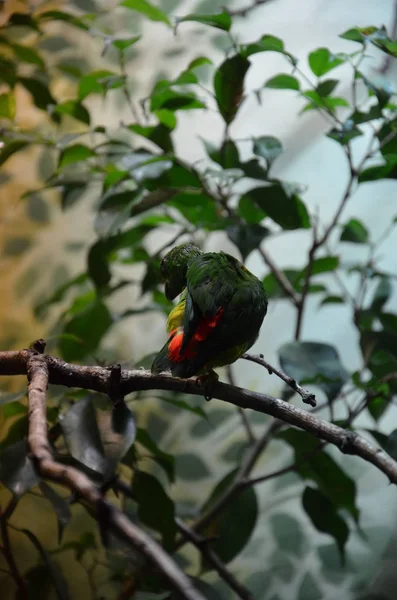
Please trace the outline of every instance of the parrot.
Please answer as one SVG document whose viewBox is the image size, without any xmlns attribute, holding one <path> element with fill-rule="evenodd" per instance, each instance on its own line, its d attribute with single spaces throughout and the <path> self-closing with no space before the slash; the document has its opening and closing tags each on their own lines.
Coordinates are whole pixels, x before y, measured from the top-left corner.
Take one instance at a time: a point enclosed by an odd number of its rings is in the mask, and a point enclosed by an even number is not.
<svg viewBox="0 0 397 600">
<path fill-rule="evenodd" d="M 204 252 L 189 242 L 176 246 L 165 255 L 160 266 L 162 276 L 165 282 L 165 294 L 168 300 L 173 300 L 180 294 L 179 301 L 169 314 L 167 322 L 168 340 L 154 359 L 151 370 L 154 375 L 168 370 L 176 377 L 186 379 L 196 375 L 204 377 L 211 374 L 219 379 L 213 369 L 233 363 L 247 351 L 256 341 L 268 308 L 268 298 L 261 281 L 255 276 L 238 260 L 232 256 L 223 252 Z"/>
</svg>

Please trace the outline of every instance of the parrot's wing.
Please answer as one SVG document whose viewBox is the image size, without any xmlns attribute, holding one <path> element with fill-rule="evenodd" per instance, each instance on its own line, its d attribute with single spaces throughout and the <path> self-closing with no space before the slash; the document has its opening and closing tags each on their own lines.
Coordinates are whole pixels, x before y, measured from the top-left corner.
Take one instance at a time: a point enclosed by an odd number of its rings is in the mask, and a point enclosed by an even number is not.
<svg viewBox="0 0 397 600">
<path fill-rule="evenodd" d="M 187 274 L 187 287 L 186 306 L 184 318 L 184 337 L 181 352 L 187 349 L 193 339 L 198 343 L 205 341 L 221 321 L 225 308 L 231 301 L 236 289 L 235 284 L 235 271 L 223 253 L 213 254 L 209 253 L 197 257 L 190 262 Z"/>
</svg>

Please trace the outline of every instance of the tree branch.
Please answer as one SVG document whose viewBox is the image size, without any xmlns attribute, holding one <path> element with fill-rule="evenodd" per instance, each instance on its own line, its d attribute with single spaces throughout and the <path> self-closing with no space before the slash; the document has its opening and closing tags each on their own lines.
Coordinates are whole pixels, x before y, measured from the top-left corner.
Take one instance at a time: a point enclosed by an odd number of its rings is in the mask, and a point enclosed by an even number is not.
<svg viewBox="0 0 397 600">
<path fill-rule="evenodd" d="M 301 396 L 303 402 L 312 406 L 312 407 L 316 407 L 317 404 L 316 399 L 314 394 L 303 388 L 296 382 L 296 380 L 290 377 L 282 371 L 274 367 L 264 360 L 263 355 L 257 355 L 243 354 L 241 358 L 253 362 L 262 366 L 267 369 L 269 374 L 274 374 L 286 383 L 290 387 Z"/>
<path fill-rule="evenodd" d="M 187 526 L 184 522 L 177 518 L 176 523 L 179 530 L 188 541 L 195 545 L 205 559 L 217 572 L 221 578 L 228 584 L 230 588 L 234 590 L 238 597 L 244 600 L 254 600 L 254 597 L 250 591 L 238 581 L 214 551 L 210 547 L 210 540 L 198 534 Z"/>
<path fill-rule="evenodd" d="M 97 520 L 128 544 L 137 550 L 161 572 L 175 590 L 186 600 L 204 600 L 203 596 L 193 587 L 189 579 L 179 568 L 169 555 L 148 535 L 131 522 L 120 510 L 104 499 L 100 491 L 95 485 L 85 474 L 74 468 L 57 463 L 53 458 L 47 435 L 46 410 L 46 389 L 58 362 L 57 359 L 50 359 L 34 350 L 11 354 L 7 353 L 0 353 L 0 364 L 4 370 L 5 360 L 10 362 L 10 370 L 14 372 L 23 361 L 29 382 L 28 390 L 29 424 L 28 442 L 33 460 L 40 475 L 55 482 L 66 486 L 89 504 L 95 510 Z M 88 368 L 85 375 L 89 378 L 93 376 L 93 368 L 80 367 L 80 371 Z M 61 368 L 64 378 L 67 367 L 65 362 Z M 111 371 L 107 370 L 107 380 L 109 388 Z M 71 385 L 73 368 L 69 373 L 69 381 Z"/>
<path fill-rule="evenodd" d="M 331 423 L 325 421 L 306 411 L 274 397 L 218 382 L 211 387 L 212 398 L 221 400 L 242 408 L 247 408 L 270 415 L 291 425 L 302 429 L 338 447 L 343 453 L 357 455 L 379 468 L 393 483 L 397 483 L 397 463 L 388 455 L 355 432 L 345 430 Z M 83 366 L 68 363 L 48 355 L 42 358 L 47 365 L 50 383 L 93 390 L 105 394 L 109 393 L 111 367 Z M 126 370 L 121 373 L 119 394 L 125 396 L 133 391 L 160 389 L 186 393 L 194 395 L 203 395 L 203 387 L 196 378 L 186 379 L 174 378 L 167 374 L 153 375 L 148 370 Z M 32 355 L 31 349 L 12 352 L 0 352 L 0 375 L 9 375 L 26 374 L 27 364 Z"/>
</svg>

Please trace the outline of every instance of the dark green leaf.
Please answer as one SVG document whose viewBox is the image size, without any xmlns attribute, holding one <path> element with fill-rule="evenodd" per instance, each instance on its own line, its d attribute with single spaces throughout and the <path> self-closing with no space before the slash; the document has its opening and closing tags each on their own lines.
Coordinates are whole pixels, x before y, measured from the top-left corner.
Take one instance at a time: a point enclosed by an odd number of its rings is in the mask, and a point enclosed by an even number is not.
<svg viewBox="0 0 397 600">
<path fill-rule="evenodd" d="M 74 458 L 92 470 L 104 475 L 107 470 L 107 462 L 97 423 L 95 410 L 92 403 L 91 398 L 88 396 L 77 401 L 60 420 L 65 440 L 71 454 Z"/>
<path fill-rule="evenodd" d="M 0 459 L 0 479 L 1 483 L 17 496 L 21 496 L 38 484 L 39 478 L 33 464 L 28 456 L 28 448 L 25 440 L 21 440 L 1 450 Z"/>
<path fill-rule="evenodd" d="M 227 13 L 225 10 L 220 13 L 214 14 L 199 14 L 191 13 L 181 18 L 176 19 L 178 23 L 188 21 L 197 22 L 226 31 L 229 31 L 232 24 L 232 20 L 228 12 Z"/>
<path fill-rule="evenodd" d="M 322 600 L 323 594 L 319 586 L 314 578 L 310 572 L 307 572 L 304 577 L 299 588 L 299 594 L 297 600 Z"/>
<path fill-rule="evenodd" d="M 320 491 L 306 486 L 302 498 L 303 507 L 315 527 L 321 532 L 326 533 L 334 537 L 340 552 L 343 563 L 344 561 L 344 550 L 349 534 L 349 530 L 345 521 L 340 517 L 332 503 L 320 492 Z"/>
<path fill-rule="evenodd" d="M 90 124 L 90 115 L 86 108 L 79 102 L 74 100 L 69 100 L 57 105 L 56 109 L 55 109 L 58 114 L 64 114 L 72 117 L 88 125 Z"/>
<path fill-rule="evenodd" d="M 270 136 L 263 136 L 259 138 L 254 138 L 253 150 L 254 154 L 263 158 L 267 161 L 269 168 L 273 162 L 283 151 L 283 147 L 281 142 L 277 138 Z"/>
<path fill-rule="evenodd" d="M 197 481 L 205 478 L 209 476 L 210 472 L 202 459 L 198 455 L 188 452 L 174 456 L 175 458 L 176 474 L 182 479 L 188 481 Z"/>
<path fill-rule="evenodd" d="M 339 263 L 339 258 L 336 256 L 326 256 L 313 260 L 311 268 L 311 273 L 313 276 L 315 275 L 333 271 L 338 267 Z M 306 273 L 306 269 L 303 270 L 303 275 L 307 274 Z"/>
<path fill-rule="evenodd" d="M 82 359 L 96 350 L 102 338 L 112 324 L 112 318 L 107 308 L 103 303 L 97 301 L 90 304 L 78 314 L 70 319 L 65 325 L 63 331 L 64 336 L 59 343 L 59 348 L 63 359 L 67 361 L 77 361 Z"/>
<path fill-rule="evenodd" d="M 382 179 L 397 179 L 397 155 L 389 155 L 385 157 L 383 164 L 375 166 L 370 167 L 364 170 L 359 174 L 358 179 L 359 183 L 369 182 L 376 181 Z M 397 153 L 397 147 L 396 150 Z"/>
<path fill-rule="evenodd" d="M 152 93 L 150 97 L 150 108 L 151 112 L 156 112 L 160 110 L 176 111 L 179 110 L 188 110 L 206 108 L 206 105 L 198 98 L 194 92 L 185 92 L 183 93 L 175 91 L 169 86 L 167 81 L 167 85 L 160 85 L 158 82 L 157 86 Z"/>
<path fill-rule="evenodd" d="M 140 40 L 142 36 L 141 35 L 137 35 L 130 38 L 118 39 L 112 39 L 112 45 L 118 49 L 118 50 L 122 51 L 130 47 L 136 43 Z"/>
<path fill-rule="evenodd" d="M 351 219 L 343 228 L 340 239 L 342 241 L 346 241 L 356 243 L 367 243 L 369 238 L 369 234 L 367 228 L 359 220 L 355 219 Z"/>
<path fill-rule="evenodd" d="M 332 128 L 326 136 L 336 141 L 341 145 L 345 145 L 353 139 L 359 137 L 363 135 L 362 131 L 355 125 L 351 118 L 344 123 L 342 129 Z"/>
<path fill-rule="evenodd" d="M 278 89 L 287 89 L 300 91 L 300 84 L 299 80 L 295 77 L 291 75 L 283 73 L 281 73 L 275 76 L 274 76 L 268 80 L 264 85 L 265 88 Z"/>
<path fill-rule="evenodd" d="M 62 168 L 66 166 L 80 161 L 84 161 L 96 155 L 94 151 L 89 147 L 82 144 L 75 144 L 65 148 L 61 153 L 59 161 L 59 167 Z"/>
<path fill-rule="evenodd" d="M 0 166 L 4 164 L 12 155 L 27 147 L 29 144 L 29 142 L 20 140 L 17 140 L 9 142 L 0 149 Z"/>
<path fill-rule="evenodd" d="M 323 494 L 333 503 L 335 507 L 347 509 L 355 521 L 358 521 L 359 515 L 359 511 L 356 505 L 356 486 L 354 480 L 349 477 L 336 462 L 332 459 L 330 455 L 320 449 L 320 443 L 314 436 L 306 432 L 290 428 L 280 433 L 276 436 L 282 439 L 292 446 L 294 450 L 297 473 L 304 479 L 309 479 L 316 483 Z"/>
<path fill-rule="evenodd" d="M 240 54 L 237 54 L 222 63 L 215 73 L 214 80 L 214 87 L 218 108 L 226 124 L 230 124 L 234 119 L 240 106 L 243 96 L 245 76 L 250 66 L 250 62 Z"/>
<path fill-rule="evenodd" d="M 382 155 L 386 157 L 389 155 L 396 155 L 397 153 L 397 118 L 395 118 L 390 121 L 385 122 L 382 126 L 378 134 L 378 138 Z M 391 157 L 391 159 L 395 159 L 395 156 Z"/>
<path fill-rule="evenodd" d="M 15 54 L 19 61 L 31 64 L 35 64 L 37 66 L 41 68 L 45 68 L 45 64 L 43 60 L 36 50 L 30 47 L 17 44 L 12 44 L 11 46 Z"/>
<path fill-rule="evenodd" d="M 109 267 L 108 254 L 109 250 L 107 241 L 99 240 L 89 249 L 87 260 L 87 268 L 89 276 L 97 288 L 100 289 L 108 285 L 111 279 L 111 273 Z"/>
<path fill-rule="evenodd" d="M 212 548 L 223 562 L 228 563 L 242 551 L 248 542 L 255 528 L 258 515 L 258 503 L 254 487 L 249 487 L 232 497 L 226 507 L 219 516 L 215 517 L 214 522 L 208 526 L 211 531 L 211 535 L 220 536 L 212 543 Z M 204 514 L 213 504 L 231 485 L 237 472 L 234 470 L 223 478 L 213 491 L 202 509 Z"/>
<path fill-rule="evenodd" d="M 332 295 L 328 295 L 330 296 L 326 296 L 321 302 L 321 305 L 334 304 L 344 304 L 344 299 L 342 296 Z"/>
<path fill-rule="evenodd" d="M 331 53 L 328 49 L 323 47 L 324 48 L 319 48 L 309 54 L 309 64 L 312 71 L 317 77 L 320 77 L 339 65 L 343 63 L 345 59 L 344 59 L 339 55 L 335 55 Z"/>
<path fill-rule="evenodd" d="M 348 373 L 341 363 L 339 356 L 335 348 L 330 345 L 317 342 L 291 342 L 282 346 L 279 350 L 279 358 L 281 366 L 286 373 L 298 381 L 306 380 L 310 380 L 323 390 L 330 400 L 335 399 L 348 378 Z"/>
<path fill-rule="evenodd" d="M 168 204 L 178 209 L 183 216 L 196 226 L 212 230 L 220 227 L 221 224 L 220 217 L 213 199 L 203 194 L 191 193 L 177 193 Z"/>
<path fill-rule="evenodd" d="M 171 136 L 171 129 L 163 124 L 161 123 L 155 126 L 146 126 L 136 125 L 136 124 L 128 126 L 129 130 L 148 139 L 159 147 L 165 152 L 173 152 L 173 144 Z"/>
<path fill-rule="evenodd" d="M 275 184 L 264 187 L 256 188 L 249 191 L 246 195 L 255 202 L 267 215 L 284 229 L 291 230 L 301 228 L 310 228 L 310 222 L 309 216 L 305 206 L 300 198 L 295 194 L 288 194 L 284 188 L 280 184 Z"/>
<path fill-rule="evenodd" d="M 135 498 L 138 504 L 138 516 L 141 522 L 161 533 L 164 547 L 169 550 L 173 547 L 176 531 L 176 527 L 174 515 L 174 505 L 173 503 L 158 480 L 148 473 L 141 471 L 136 471 L 133 478 L 132 490 Z"/>
<path fill-rule="evenodd" d="M 83 19 L 69 13 L 63 11 L 55 10 L 51 10 L 40 14 L 37 18 L 41 21 L 55 21 L 59 20 L 69 24 L 77 28 L 84 30 L 88 30 L 89 26 L 84 23 Z"/>
<path fill-rule="evenodd" d="M 338 84 L 340 80 L 329 79 L 321 82 L 316 88 L 316 90 L 320 97 L 325 97 L 330 95 Z"/>
<path fill-rule="evenodd" d="M 19 77 L 18 81 L 31 95 L 34 103 L 37 108 L 49 112 L 49 110 L 56 106 L 56 102 L 49 89 L 43 82 L 37 79 L 29 77 Z M 59 116 L 52 111 L 51 118 L 57 123 L 61 122 Z"/>
<path fill-rule="evenodd" d="M 282 288 L 273 274 L 274 273 L 269 273 L 263 280 L 263 285 L 266 291 L 269 298 L 282 298 L 286 296 L 284 289 Z M 297 289 L 302 281 L 302 271 L 294 269 L 286 269 L 282 271 L 284 275 L 288 280 L 291 284 L 294 289 Z"/>
<path fill-rule="evenodd" d="M 29 238 L 19 237 L 14 238 L 8 238 L 5 242 L 3 249 L 4 256 L 19 256 L 25 252 L 25 251 L 31 247 L 32 242 Z"/>
<path fill-rule="evenodd" d="M 244 261 L 245 261 L 252 251 L 258 248 L 262 240 L 270 233 L 268 229 L 258 224 L 247 225 L 241 224 L 232 225 L 225 230 L 229 238 L 238 248 Z"/>
<path fill-rule="evenodd" d="M 392 431 L 388 436 L 376 430 L 372 430 L 368 429 L 367 431 L 373 436 L 381 447 L 390 455 L 393 460 L 397 460 L 397 429 Z"/>
<path fill-rule="evenodd" d="M 371 303 L 371 310 L 377 312 L 381 312 L 384 306 L 390 297 L 393 292 L 393 287 L 389 278 L 390 277 L 381 277 L 381 278 L 375 290 Z"/>
<path fill-rule="evenodd" d="M 55 492 L 52 487 L 51 487 L 44 482 L 40 482 L 39 486 L 44 496 L 48 499 L 52 506 L 55 512 L 57 517 L 58 527 L 58 543 L 60 545 L 64 529 L 69 522 L 71 518 L 71 512 L 69 507 L 69 503 L 62 497 Z"/>
<path fill-rule="evenodd" d="M 221 165 L 224 169 L 228 169 L 239 168 L 240 164 L 240 161 L 238 149 L 236 145 L 233 141 L 228 139 L 222 145 L 220 149 L 211 143 L 203 140 L 208 156 L 215 162 Z"/>
<path fill-rule="evenodd" d="M 0 95 L 0 118 L 4 118 L 13 120 L 15 116 L 16 110 L 16 103 L 14 94 L 10 93 L 4 93 Z"/>
<path fill-rule="evenodd" d="M 265 212 L 248 196 L 242 196 L 239 201 L 237 212 L 248 224 L 257 224 L 261 222 L 266 216 Z"/>
<path fill-rule="evenodd" d="M 36 536 L 29 530 L 25 529 L 20 529 L 30 540 L 35 547 L 39 552 L 47 568 L 56 591 L 57 598 L 60 600 L 69 600 L 69 595 L 66 581 L 58 566 L 53 561 L 50 554 L 46 551 Z"/>
<path fill-rule="evenodd" d="M 174 458 L 172 455 L 165 452 L 161 450 L 151 438 L 146 430 L 138 428 L 136 434 L 136 441 L 150 451 L 154 458 L 167 474 L 170 483 L 174 483 Z"/>
<path fill-rule="evenodd" d="M 157 7 L 150 3 L 146 0 L 124 0 L 121 2 L 121 6 L 124 6 L 129 9 L 139 12 L 153 21 L 163 22 L 170 26 L 172 24 L 166 14 Z"/>
</svg>

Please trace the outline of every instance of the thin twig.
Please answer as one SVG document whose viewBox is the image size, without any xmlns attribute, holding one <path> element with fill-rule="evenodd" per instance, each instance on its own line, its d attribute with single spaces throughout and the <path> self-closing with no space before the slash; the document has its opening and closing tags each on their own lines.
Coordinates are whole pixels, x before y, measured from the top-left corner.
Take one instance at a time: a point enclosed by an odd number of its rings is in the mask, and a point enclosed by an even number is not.
<svg viewBox="0 0 397 600">
<path fill-rule="evenodd" d="M 0 530 L 3 543 L 2 552 L 10 570 L 10 574 L 12 577 L 23 599 L 28 597 L 28 590 L 25 581 L 20 573 L 13 554 L 11 543 L 8 531 L 8 521 L 17 506 L 18 500 L 17 496 L 13 496 L 6 508 L 0 515 Z"/>
<path fill-rule="evenodd" d="M 296 380 L 290 377 L 281 370 L 274 367 L 265 361 L 262 354 L 256 355 L 245 354 L 240 358 L 253 362 L 262 366 L 266 368 L 269 374 L 274 374 L 287 384 L 290 387 L 301 396 L 303 402 L 310 405 L 314 408 L 317 404 L 315 395 L 302 387 L 296 382 Z"/>
<path fill-rule="evenodd" d="M 29 351 L 26 363 L 26 367 L 29 383 L 28 389 L 29 427 L 28 442 L 33 460 L 39 473 L 43 477 L 66 486 L 78 496 L 83 499 L 95 510 L 98 522 L 103 526 L 110 529 L 130 546 L 137 550 L 163 574 L 173 588 L 186 600 L 204 600 L 202 595 L 192 585 L 189 579 L 179 568 L 169 555 L 147 534 L 130 521 L 122 512 L 113 505 L 105 500 L 96 485 L 82 472 L 74 468 L 57 463 L 53 458 L 47 435 L 46 408 L 46 389 L 50 380 L 47 360 L 45 356 L 34 351 Z M 110 384 L 110 371 L 108 371 Z"/>
<path fill-rule="evenodd" d="M 245 411 L 240 407 L 238 407 L 238 412 L 239 414 L 246 432 L 249 443 L 252 444 L 256 442 L 256 437 L 248 417 Z M 234 387 L 236 384 L 231 365 L 227 365 L 227 374 L 229 382 Z"/>
<path fill-rule="evenodd" d="M 225 8 L 229 15 L 233 17 L 246 17 L 250 12 L 259 7 L 269 3 L 274 0 L 254 0 L 252 3 L 243 7 L 235 9 L 231 9 Z"/>
<path fill-rule="evenodd" d="M 300 337 L 306 301 L 310 286 L 310 283 L 313 269 L 313 265 L 315 258 L 316 250 L 318 249 L 317 240 L 317 225 L 313 223 L 313 241 L 308 254 L 308 258 L 303 286 L 297 313 L 296 327 L 295 334 L 295 340 L 298 341 Z"/>
<path fill-rule="evenodd" d="M 190 542 L 196 546 L 209 565 L 210 564 L 216 571 L 219 575 L 229 586 L 236 593 L 238 597 L 244 600 L 254 600 L 254 597 L 251 592 L 236 579 L 219 557 L 211 548 L 210 545 L 211 540 L 204 537 L 192 530 L 182 521 L 178 518 L 176 518 L 176 523 L 179 530 Z"/>
<path fill-rule="evenodd" d="M 300 296 L 294 289 L 288 279 L 275 263 L 267 251 L 267 250 L 259 246 L 258 251 L 262 257 L 265 263 L 270 269 L 275 278 L 287 296 L 289 296 L 296 307 L 298 307 L 300 302 Z"/>
</svg>

